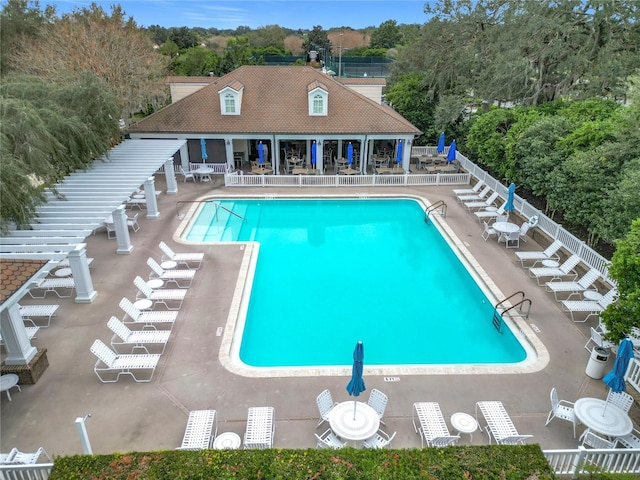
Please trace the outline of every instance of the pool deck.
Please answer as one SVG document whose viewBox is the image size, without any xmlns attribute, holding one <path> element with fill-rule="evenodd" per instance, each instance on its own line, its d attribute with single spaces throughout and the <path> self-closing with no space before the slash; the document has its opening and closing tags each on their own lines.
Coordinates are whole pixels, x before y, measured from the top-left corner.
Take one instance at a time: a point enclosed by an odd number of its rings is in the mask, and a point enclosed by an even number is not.
<svg viewBox="0 0 640 480">
<path fill-rule="evenodd" d="M 454 374 L 398 375 L 396 381 L 385 381 L 384 375 L 364 375 L 367 389 L 377 388 L 388 395 L 385 431 L 398 432 L 392 445 L 397 448 L 420 448 L 420 440 L 412 426 L 412 403 L 420 401 L 438 401 L 452 433 L 449 417 L 455 412 L 474 413 L 477 400 L 502 400 L 520 434 L 532 434 L 543 449 L 576 448 L 570 423 L 556 419 L 547 427 L 543 426 L 550 408 L 549 391 L 557 386 L 560 398 L 573 401 L 584 396 L 606 397 L 604 383 L 584 375 L 589 353 L 583 347 L 597 319 L 574 324 L 550 295 L 515 262 L 514 249 L 506 249 L 494 240 L 482 241 L 482 225 L 456 201 L 450 187 L 299 188 L 225 188 L 219 176 L 209 183 L 179 183 L 179 194 L 159 197 L 160 218 L 151 220 L 139 215 L 140 231 L 130 234 L 134 248 L 130 255 L 116 255 L 116 242 L 103 231 L 87 238 L 87 256 L 93 257 L 92 278 L 98 296 L 92 304 L 79 304 L 50 295 L 44 300 L 23 299 L 22 304 L 61 304 L 49 328 L 41 328 L 33 344 L 46 349 L 50 366 L 36 385 L 22 385 L 22 391 L 12 390 L 12 401 L 1 395 L 0 451 L 7 452 L 14 446 L 23 451 L 34 451 L 42 445 L 53 456 L 83 453 L 74 420 L 91 412 L 86 426 L 94 453 L 174 449 L 181 444 L 189 410 L 216 409 L 219 417 L 218 432 L 244 433 L 248 406 L 273 406 L 276 412 L 275 446 L 283 448 L 315 447 L 314 433 L 324 432 L 326 424 L 317 429 L 318 412 L 314 398 L 327 387 L 337 402 L 351 400 L 345 390 L 349 376 L 252 378 L 235 375 L 224 368 L 217 355 L 224 335 L 219 335 L 229 315 L 244 252 L 239 245 L 194 246 L 177 244 L 173 236 L 181 221 L 176 214 L 175 201 L 196 199 L 206 195 L 292 195 L 381 194 L 418 195 L 432 202 L 443 199 L 448 205 L 446 222 L 506 296 L 521 289 L 533 303 L 528 323 L 540 331 L 536 334 L 549 352 L 549 364 L 537 372 L 522 374 Z M 118 304 L 122 297 L 135 298 L 134 276 L 148 277 L 147 257 L 159 258 L 162 239 L 179 251 L 204 251 L 206 255 L 183 304 L 166 349 L 151 383 L 139 384 L 124 375 L 118 383 L 100 384 L 92 369 L 96 359 L 88 349 L 96 337 L 109 344 L 111 333 L 106 324 L 112 315 L 123 317 Z M 432 345 L 426 337 L 423 348 L 436 349 L 456 348 L 456 344 Z M 488 444 L 486 434 L 473 434 L 473 445 Z M 532 238 L 521 249 L 540 250 Z M 164 189 L 164 176 L 158 175 L 156 182 L 158 189 Z M 333 290 L 329 285 L 323 297 L 331 301 Z M 469 435 L 462 435 L 459 445 L 469 444 Z M 607 364 L 607 372 L 613 366 L 613 354 Z M 366 402 L 368 391 L 359 398 Z M 283 309 L 287 306 L 283 289 Z"/>
</svg>

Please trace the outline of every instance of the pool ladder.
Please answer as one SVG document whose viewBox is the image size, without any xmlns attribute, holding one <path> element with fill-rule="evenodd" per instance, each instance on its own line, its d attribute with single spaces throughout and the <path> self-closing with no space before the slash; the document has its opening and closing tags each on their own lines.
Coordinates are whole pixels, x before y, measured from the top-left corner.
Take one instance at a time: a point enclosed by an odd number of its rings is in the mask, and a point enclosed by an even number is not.
<svg viewBox="0 0 640 480">
<path fill-rule="evenodd" d="M 194 200 L 190 201 L 185 200 L 181 201 L 176 201 L 176 214 L 179 219 L 184 218 L 184 214 L 181 214 L 179 210 L 179 205 L 185 203 L 213 203 L 216 207 L 215 213 L 214 215 L 217 221 L 217 215 L 220 208 L 228 212 L 232 215 L 242 220 L 244 224 L 247 223 L 247 219 L 243 217 L 234 212 L 218 203 L 211 200 Z"/>
<path fill-rule="evenodd" d="M 435 203 L 429 206 L 425 211 L 425 216 L 424 220 L 428 225 L 429 221 L 429 215 L 430 213 L 436 211 L 439 207 L 441 210 L 440 214 L 444 218 L 446 218 L 447 207 L 446 203 L 442 200 L 440 200 Z"/>
<path fill-rule="evenodd" d="M 525 306 L 527 307 L 526 312 L 523 316 L 528 319 L 532 304 L 531 300 L 525 297 L 525 293 L 522 291 L 518 291 L 494 305 L 494 311 L 492 323 L 498 332 L 502 333 L 502 329 L 503 321 L 502 317 L 508 312 L 515 309 L 517 307 L 520 314 L 522 314 Z M 500 313 L 498 309 L 506 306 L 502 305 L 517 295 L 521 296 L 520 300 L 516 303 L 506 308 Z"/>
</svg>

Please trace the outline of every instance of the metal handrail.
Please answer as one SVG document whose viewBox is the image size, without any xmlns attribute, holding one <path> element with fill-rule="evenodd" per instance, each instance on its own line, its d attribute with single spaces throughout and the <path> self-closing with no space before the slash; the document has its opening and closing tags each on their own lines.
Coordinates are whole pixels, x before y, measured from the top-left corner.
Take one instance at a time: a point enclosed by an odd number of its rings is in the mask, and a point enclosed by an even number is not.
<svg viewBox="0 0 640 480">
<path fill-rule="evenodd" d="M 435 203 L 429 206 L 425 211 L 425 223 L 428 223 L 429 215 L 433 210 L 434 212 L 437 208 L 441 207 L 441 215 L 446 219 L 447 205 L 444 201 L 445 200 L 440 200 Z"/>
<path fill-rule="evenodd" d="M 528 308 L 524 318 L 528 318 L 530 313 L 532 302 L 531 300 L 525 297 L 525 293 L 522 291 L 517 291 L 508 297 L 497 303 L 494 307 L 496 312 L 498 311 L 498 307 L 512 298 L 517 295 L 521 295 L 522 297 L 518 302 L 514 304 L 502 311 L 501 315 L 505 314 L 516 307 L 520 307 L 519 310 L 522 314 L 522 307 L 526 304 L 528 304 Z"/>
<path fill-rule="evenodd" d="M 216 202 L 211 200 L 184 200 L 176 202 L 176 214 L 179 219 L 183 218 L 179 211 L 179 204 L 186 203 L 213 203 L 216 207 L 216 217 L 217 215 L 218 208 L 222 208 L 224 210 L 240 219 L 245 223 L 247 222 L 246 218 L 239 215 L 231 210 Z"/>
</svg>

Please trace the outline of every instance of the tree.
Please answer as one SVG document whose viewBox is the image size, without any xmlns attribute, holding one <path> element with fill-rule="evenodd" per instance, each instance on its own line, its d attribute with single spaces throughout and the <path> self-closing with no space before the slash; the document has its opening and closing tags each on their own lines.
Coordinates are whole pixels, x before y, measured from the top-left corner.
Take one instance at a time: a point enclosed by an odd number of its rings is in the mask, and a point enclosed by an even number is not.
<svg viewBox="0 0 640 480">
<path fill-rule="evenodd" d="M 185 25 L 184 27 L 176 28 L 175 27 L 170 29 L 167 39 L 173 41 L 177 45 L 180 50 L 184 50 L 198 45 L 198 40 L 194 33 L 192 33 Z"/>
<path fill-rule="evenodd" d="M 611 304 L 600 314 L 608 330 L 607 338 L 614 342 L 618 342 L 633 331 L 633 328 L 640 326 L 640 218 L 634 220 L 625 238 L 616 242 L 616 249 L 609 268 L 609 275 L 617 282 L 618 296 L 617 301 Z"/>
<path fill-rule="evenodd" d="M 331 44 L 328 38 L 327 32 L 323 30 L 321 26 L 314 26 L 312 30 L 308 35 L 304 41 L 302 46 L 305 53 L 308 54 L 309 51 L 316 50 L 322 48 L 329 56 L 331 52 Z"/>
<path fill-rule="evenodd" d="M 252 48 L 259 48 L 274 47 L 278 49 L 284 50 L 284 42 L 286 35 L 283 29 L 277 25 L 270 25 L 258 28 L 250 32 L 246 35 Z"/>
<path fill-rule="evenodd" d="M 215 52 L 199 46 L 196 46 L 185 51 L 173 59 L 172 64 L 172 70 L 176 75 L 193 76 L 207 76 L 212 72 L 216 75 L 220 75 L 221 58 Z"/>
<path fill-rule="evenodd" d="M 166 59 L 153 49 L 153 45 L 147 33 L 137 27 L 132 19 L 128 19 L 120 7 L 113 7 L 110 16 L 94 3 L 90 8 L 81 9 L 65 15 L 46 27 L 36 41 L 25 41 L 11 56 L 17 70 L 57 82 L 70 76 L 90 72 L 104 81 L 120 104 L 121 112 L 117 117 L 127 119 L 134 113 L 147 110 L 149 105 L 155 108 L 164 104 L 167 96 L 164 80 L 166 73 Z"/>
<path fill-rule="evenodd" d="M 226 74 L 243 65 L 250 64 L 251 51 L 247 37 L 240 36 L 235 39 L 231 39 L 228 41 L 224 56 L 221 63 L 221 74 Z"/>
<path fill-rule="evenodd" d="M 370 48 L 380 48 L 389 49 L 395 47 L 400 42 L 401 38 L 400 30 L 395 20 L 388 20 L 384 22 L 371 34 L 370 43 Z"/>
</svg>

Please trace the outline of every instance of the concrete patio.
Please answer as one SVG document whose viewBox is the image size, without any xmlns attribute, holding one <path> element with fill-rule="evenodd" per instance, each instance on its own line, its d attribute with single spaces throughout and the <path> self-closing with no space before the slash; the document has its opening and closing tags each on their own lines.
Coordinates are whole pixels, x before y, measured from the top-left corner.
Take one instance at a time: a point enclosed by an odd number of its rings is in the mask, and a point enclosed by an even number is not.
<svg viewBox="0 0 640 480">
<path fill-rule="evenodd" d="M 92 304 L 79 304 L 50 295 L 39 302 L 25 297 L 21 303 L 60 303 L 59 309 L 49 328 L 41 329 L 33 344 L 47 350 L 50 366 L 36 385 L 23 385 L 21 393 L 13 389 L 11 402 L 2 394 L 0 451 L 7 452 L 14 446 L 23 451 L 34 451 L 41 446 L 54 456 L 83 453 L 74 420 L 91 412 L 86 424 L 94 453 L 173 449 L 180 445 L 189 410 L 216 409 L 219 417 L 218 432 L 233 431 L 243 436 L 248 406 L 274 406 L 276 418 L 275 447 L 288 448 L 314 447 L 317 418 L 316 395 L 328 387 L 335 401 L 346 401 L 348 376 L 288 378 L 248 378 L 231 374 L 217 359 L 222 337 L 217 329 L 225 327 L 237 281 L 243 250 L 239 245 L 198 246 L 181 245 L 172 237 L 181 222 L 176 215 L 177 200 L 194 200 L 208 194 L 235 195 L 411 194 L 427 198 L 432 203 L 443 199 L 448 206 L 446 222 L 506 296 L 521 289 L 533 303 L 529 321 L 550 354 L 550 363 L 539 372 L 526 374 L 456 375 L 427 375 L 401 376 L 397 382 L 384 382 L 384 375 L 364 377 L 368 390 L 376 388 L 388 394 L 385 431 L 398 432 L 392 445 L 396 448 L 420 448 L 420 440 L 412 428 L 412 403 L 419 401 L 438 401 L 446 418 L 457 411 L 473 414 L 476 400 L 502 400 L 520 434 L 532 434 L 543 449 L 576 448 L 570 423 L 555 419 L 548 427 L 543 426 L 550 408 L 549 391 L 555 385 L 561 398 L 573 401 L 582 396 L 606 397 L 605 384 L 584 375 L 589 354 L 583 347 L 596 320 L 578 324 L 565 315 L 551 293 L 545 292 L 515 261 L 514 250 L 481 238 L 482 225 L 456 201 L 450 187 L 379 188 L 225 189 L 221 176 L 208 183 L 179 183 L 179 194 L 159 196 L 160 219 L 149 220 L 140 215 L 141 230 L 130 235 L 135 249 L 130 255 L 116 255 L 116 244 L 101 231 L 87 239 L 87 256 L 96 258 L 92 266 L 93 284 L 99 295 Z M 108 344 L 112 333 L 105 324 L 112 315 L 123 317 L 118 304 L 122 297 L 135 298 L 134 277 L 148 275 L 147 257 L 161 255 L 158 245 L 163 239 L 178 251 L 205 251 L 205 260 L 186 296 L 166 349 L 151 383 L 138 384 L 125 375 L 118 383 L 100 384 L 92 369 L 96 359 L 88 349 L 96 337 Z M 473 445 L 488 444 L 486 434 L 473 434 Z M 520 247 L 537 251 L 540 247 L 531 239 Z M 163 191 L 164 177 L 157 175 L 156 187 Z M 447 348 L 443 345 L 432 345 L 425 339 L 425 348 Z M 469 435 L 462 435 L 459 445 L 469 444 Z M 614 365 L 610 357 L 607 371 Z"/>
</svg>

